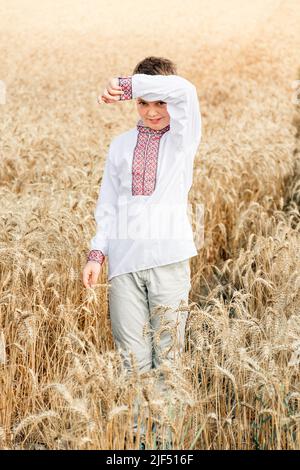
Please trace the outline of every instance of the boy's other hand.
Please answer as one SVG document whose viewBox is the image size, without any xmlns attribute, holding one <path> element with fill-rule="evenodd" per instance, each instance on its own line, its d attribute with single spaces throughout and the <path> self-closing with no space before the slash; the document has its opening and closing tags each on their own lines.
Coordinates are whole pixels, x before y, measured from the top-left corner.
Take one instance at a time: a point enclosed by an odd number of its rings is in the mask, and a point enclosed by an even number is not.
<svg viewBox="0 0 300 470">
<path fill-rule="evenodd" d="M 86 288 L 90 287 L 91 289 L 97 283 L 98 277 L 100 273 L 101 269 L 102 266 L 96 261 L 88 261 L 85 266 L 83 270 L 83 283 Z"/>
<path fill-rule="evenodd" d="M 116 101 L 120 101 L 120 97 L 124 92 L 121 86 L 119 86 L 119 82 L 118 77 L 112 77 L 108 82 L 101 95 L 98 96 L 98 102 L 99 104 L 103 102 L 107 104 L 111 103 L 115 103 Z"/>
</svg>

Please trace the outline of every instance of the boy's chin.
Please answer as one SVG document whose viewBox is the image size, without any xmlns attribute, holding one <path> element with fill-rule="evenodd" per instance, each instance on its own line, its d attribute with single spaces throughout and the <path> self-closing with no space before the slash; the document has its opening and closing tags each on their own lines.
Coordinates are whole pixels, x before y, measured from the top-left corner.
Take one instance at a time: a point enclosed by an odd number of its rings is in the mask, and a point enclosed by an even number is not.
<svg viewBox="0 0 300 470">
<path fill-rule="evenodd" d="M 148 126 L 149 127 L 157 130 L 158 129 L 162 129 L 167 126 L 167 123 L 165 119 L 160 119 L 160 121 L 156 123 L 154 123 L 148 120 L 146 121 L 144 121 L 144 125 Z"/>
</svg>

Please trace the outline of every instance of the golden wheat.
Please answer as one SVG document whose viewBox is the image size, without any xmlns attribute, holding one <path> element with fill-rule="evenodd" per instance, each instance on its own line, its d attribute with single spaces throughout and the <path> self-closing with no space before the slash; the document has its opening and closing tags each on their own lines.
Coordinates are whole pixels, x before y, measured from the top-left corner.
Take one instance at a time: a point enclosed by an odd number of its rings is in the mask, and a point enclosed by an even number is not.
<svg viewBox="0 0 300 470">
<path fill-rule="evenodd" d="M 117 4 L 91 0 L 89 9 L 83 4 L 74 9 L 68 0 L 62 0 L 57 7 L 50 2 L 27 1 L 26 12 L 22 1 L 10 2 L 0 16 L 2 50 L 0 68 L 0 80 L 5 82 L 7 93 L 5 105 L 0 104 L 0 402 L 0 447 L 6 449 L 117 449 L 138 448 L 132 437 L 133 412 L 139 402 L 140 423 L 147 422 L 146 446 L 156 447 L 150 424 L 155 422 L 161 439 L 171 433 L 174 449 L 299 449 L 300 445 L 300 268 L 300 106 L 293 101 L 292 81 L 300 79 L 299 46 L 300 8 L 296 0 L 262 2 L 230 0 L 226 13 L 220 1 L 195 0 L 162 2 L 153 0 L 142 16 L 137 0 Z M 107 263 L 103 268 L 96 289 L 83 289 L 82 272 L 94 228 L 93 211 L 102 175 L 106 153 L 111 138 L 137 124 L 134 102 L 98 107 L 95 99 L 108 77 L 129 74 L 140 59 L 154 53 L 174 59 L 180 73 L 196 85 L 201 103 L 203 138 L 195 159 L 193 186 L 190 192 L 192 226 L 203 243 L 198 256 L 191 259 L 191 293 L 188 306 L 178 306 L 178 315 L 188 310 L 185 350 L 174 367 L 166 360 L 156 369 L 140 375 L 135 367 L 130 375 L 122 367 L 122 358 L 114 345 L 108 311 Z M 175 326 L 166 321 L 165 314 L 172 307 L 160 306 L 152 313 L 159 316 L 161 327 L 154 336 L 155 343 L 164 332 L 175 334 Z M 202 203 L 204 238 L 194 209 Z M 158 16 L 168 14 L 167 36 L 164 22 L 157 21 Z M 150 334 L 149 325 L 145 325 L 144 334 Z"/>
</svg>

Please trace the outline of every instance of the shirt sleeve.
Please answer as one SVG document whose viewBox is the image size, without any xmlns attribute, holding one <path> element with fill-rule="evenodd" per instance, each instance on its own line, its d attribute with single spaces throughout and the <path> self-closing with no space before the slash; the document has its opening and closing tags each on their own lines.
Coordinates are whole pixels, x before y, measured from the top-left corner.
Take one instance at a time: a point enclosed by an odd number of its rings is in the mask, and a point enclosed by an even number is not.
<svg viewBox="0 0 300 470">
<path fill-rule="evenodd" d="M 87 261 L 95 261 L 99 263 L 101 265 L 103 264 L 105 260 L 105 255 L 101 252 L 103 251 L 97 250 L 90 250 L 88 254 Z"/>
<path fill-rule="evenodd" d="M 94 215 L 96 223 L 96 233 L 90 242 L 90 251 L 95 250 L 100 250 L 104 256 L 108 255 L 108 246 L 109 238 L 113 235 L 113 231 L 115 224 L 119 182 L 116 165 L 113 159 L 112 144 L 111 142 L 106 160 L 102 179 L 99 191 L 98 198 L 94 212 Z"/>
<path fill-rule="evenodd" d="M 124 92 L 121 96 L 121 100 L 126 100 L 139 97 L 149 101 L 166 101 L 168 112 L 170 116 L 170 133 L 176 143 L 177 147 L 183 150 L 191 150 L 196 151 L 201 139 L 201 118 L 200 107 L 196 88 L 189 80 L 177 75 L 159 75 L 136 74 L 126 77 L 118 77 L 119 84 Z"/>
</svg>

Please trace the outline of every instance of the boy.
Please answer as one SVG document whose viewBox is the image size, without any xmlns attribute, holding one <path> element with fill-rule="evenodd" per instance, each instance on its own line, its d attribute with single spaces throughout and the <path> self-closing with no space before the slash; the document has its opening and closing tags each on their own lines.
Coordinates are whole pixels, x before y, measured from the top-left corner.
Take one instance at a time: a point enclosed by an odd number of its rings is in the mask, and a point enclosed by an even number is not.
<svg viewBox="0 0 300 470">
<path fill-rule="evenodd" d="M 117 347 L 122 355 L 125 367 L 131 372 L 133 365 L 131 360 L 133 352 L 140 373 L 158 366 L 163 360 L 176 361 L 184 347 L 184 333 L 188 311 L 176 311 L 182 300 L 187 307 L 190 287 L 190 271 L 189 258 L 198 255 L 187 213 L 188 193 L 192 184 L 193 162 L 201 137 L 201 115 L 195 86 L 176 74 L 176 66 L 168 59 L 150 56 L 141 61 L 135 68 L 133 74 L 126 77 L 115 77 L 110 80 L 101 97 L 101 101 L 107 104 L 136 98 L 137 110 L 140 118 L 136 126 L 114 138 L 110 145 L 94 215 L 97 223 L 96 235 L 91 241 L 87 263 L 83 272 L 83 282 L 85 287 L 96 284 L 104 259 L 108 255 L 109 307 L 113 336 Z M 155 314 L 160 306 L 172 307 L 164 312 L 164 318 L 177 328 L 177 341 L 174 348 L 171 335 L 166 328 L 155 343 L 149 335 L 145 335 L 145 326 L 150 326 L 155 336 L 161 326 L 159 315 Z"/>
</svg>

